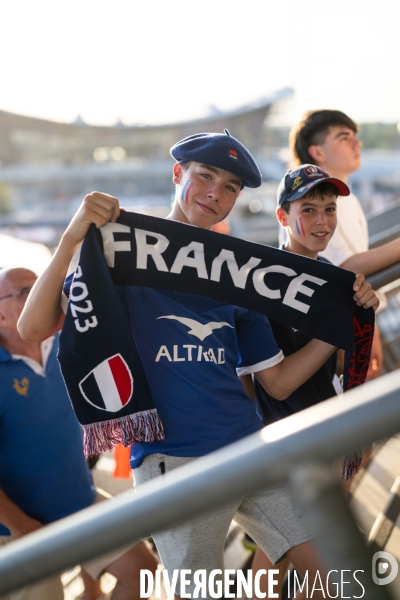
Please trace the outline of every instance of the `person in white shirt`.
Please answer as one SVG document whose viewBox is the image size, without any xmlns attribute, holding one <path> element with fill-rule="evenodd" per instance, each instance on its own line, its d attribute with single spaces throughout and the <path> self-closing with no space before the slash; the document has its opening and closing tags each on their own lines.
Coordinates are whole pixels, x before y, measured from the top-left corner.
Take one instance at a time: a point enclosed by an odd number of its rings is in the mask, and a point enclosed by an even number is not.
<svg viewBox="0 0 400 600">
<path fill-rule="evenodd" d="M 357 138 L 358 126 L 350 117 L 338 110 L 313 110 L 305 113 L 301 119 L 291 130 L 289 140 L 292 157 L 291 167 L 306 163 L 311 163 L 329 172 L 331 176 L 346 182 L 351 174 L 361 167 L 361 141 Z M 349 197 L 338 197 L 337 210 L 337 228 L 326 249 L 320 254 L 336 265 L 355 272 L 362 272 L 367 276 L 400 261 L 400 238 L 369 250 L 368 229 L 367 222 L 360 202 L 353 193 Z M 379 332 L 376 327 L 368 379 L 372 379 L 380 375 L 382 369 L 383 355 Z"/>
</svg>

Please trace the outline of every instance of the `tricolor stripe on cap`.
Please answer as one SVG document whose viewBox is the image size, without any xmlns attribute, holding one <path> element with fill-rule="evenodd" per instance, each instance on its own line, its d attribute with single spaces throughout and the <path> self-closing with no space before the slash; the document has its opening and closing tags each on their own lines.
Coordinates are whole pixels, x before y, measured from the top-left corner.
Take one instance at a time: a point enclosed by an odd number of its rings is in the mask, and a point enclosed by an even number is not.
<svg viewBox="0 0 400 600">
<path fill-rule="evenodd" d="M 84 398 L 92 405 L 99 409 L 114 413 L 119 411 L 130 401 L 133 391 L 133 379 L 128 366 L 120 354 L 116 354 L 100 363 L 79 383 L 79 387 Z"/>
</svg>

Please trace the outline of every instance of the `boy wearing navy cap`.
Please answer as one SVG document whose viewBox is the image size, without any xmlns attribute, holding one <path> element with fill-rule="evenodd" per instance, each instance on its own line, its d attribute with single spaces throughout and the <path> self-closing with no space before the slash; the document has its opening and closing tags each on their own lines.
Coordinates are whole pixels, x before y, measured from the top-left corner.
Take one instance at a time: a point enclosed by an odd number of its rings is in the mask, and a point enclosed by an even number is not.
<svg viewBox="0 0 400 600">
<path fill-rule="evenodd" d="M 138 485 L 259 430 L 263 426 L 237 375 L 237 368 L 243 374 L 254 373 L 271 396 L 283 400 L 312 375 L 334 353 L 335 347 L 314 339 L 298 353 L 285 358 L 272 335 L 268 319 L 257 313 L 191 294 L 131 286 L 126 289 L 126 302 L 133 334 L 166 435 L 164 441 L 136 443 L 132 448 L 131 462 Z M 302 574 L 307 568 L 312 575 L 320 566 L 307 531 L 287 489 L 281 484 L 241 499 L 201 517 L 153 535 L 166 569 L 208 570 L 223 569 L 223 547 L 232 517 L 256 540 L 275 564 L 285 553 Z M 187 137 L 172 147 L 171 154 L 177 161 L 172 170 L 176 191 L 172 211 L 167 218 L 208 229 L 225 217 L 233 207 L 243 186 L 258 187 L 262 177 L 253 158 L 246 148 L 226 131 L 225 134 L 209 133 Z M 32 290 L 19 324 L 21 334 L 25 339 L 40 341 L 63 327 L 64 315 L 60 308 L 60 298 L 70 260 L 93 222 L 98 227 L 117 220 L 120 212 L 118 199 L 95 191 L 86 197 L 67 229 L 49 267 Z M 203 325 L 213 322 L 220 325 L 206 335 L 213 356 L 225 355 L 221 362 L 194 359 L 195 335 L 182 322 L 189 319 Z M 375 295 L 359 275 L 354 286 L 355 298 L 367 307 L 377 305 Z M 187 349 L 187 360 L 171 355 L 164 349 L 179 344 Z M 194 582 L 185 588 L 193 594 Z"/>
<path fill-rule="evenodd" d="M 310 164 L 305 164 L 288 171 L 279 185 L 277 193 L 277 217 L 280 224 L 286 228 L 287 240 L 283 249 L 312 258 L 318 258 L 318 253 L 325 249 L 335 230 L 337 221 L 336 210 L 337 196 L 348 196 L 350 191 L 346 184 L 340 180 L 331 176 L 321 168 Z"/>
<path fill-rule="evenodd" d="M 336 206 L 338 196 L 348 196 L 350 191 L 346 184 L 340 180 L 332 177 L 324 170 L 311 164 L 303 164 L 287 172 L 280 183 L 277 194 L 277 207 L 276 212 L 278 221 L 286 229 L 286 243 L 281 247 L 284 250 L 325 262 L 330 262 L 318 255 L 324 251 L 335 230 L 337 221 Z M 337 366 L 337 353 L 334 353 L 318 371 L 282 402 L 277 402 L 254 378 L 254 390 L 248 376 L 244 383 L 248 393 L 254 395 L 258 413 L 264 424 L 268 425 L 336 395 L 333 381 Z M 275 339 L 286 356 L 290 355 L 304 347 L 311 340 L 308 336 L 281 323 L 270 320 Z M 258 549 L 253 564 L 253 570 L 272 568 L 271 564 Z"/>
<path fill-rule="evenodd" d="M 337 222 L 337 196 L 348 196 L 350 191 L 346 184 L 340 180 L 332 177 L 321 168 L 310 164 L 304 164 L 288 171 L 280 183 L 277 194 L 277 207 L 276 212 L 278 221 L 286 230 L 287 240 L 281 249 L 314 259 L 329 263 L 328 260 L 319 255 L 327 246 L 335 230 Z M 337 357 L 335 352 L 313 376 L 282 402 L 277 402 L 255 379 L 254 383 L 257 411 L 265 425 L 269 424 L 336 395 L 333 381 L 336 371 L 336 361 Z M 270 320 L 274 335 L 285 356 L 292 354 L 306 345 L 311 340 L 308 336 L 281 323 Z"/>
</svg>

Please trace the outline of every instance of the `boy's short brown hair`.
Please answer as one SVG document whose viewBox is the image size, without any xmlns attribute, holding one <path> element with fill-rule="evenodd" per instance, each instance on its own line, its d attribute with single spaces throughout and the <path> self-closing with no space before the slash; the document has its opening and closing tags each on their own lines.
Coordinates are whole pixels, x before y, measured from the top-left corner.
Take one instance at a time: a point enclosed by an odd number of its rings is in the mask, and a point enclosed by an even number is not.
<svg viewBox="0 0 400 600">
<path fill-rule="evenodd" d="M 291 167 L 307 163 L 315 164 L 314 160 L 309 154 L 308 150 L 311 145 L 323 143 L 330 127 L 337 126 L 342 126 L 347 127 L 355 133 L 358 131 L 358 125 L 342 111 L 323 109 L 321 110 L 312 110 L 305 113 L 298 124 L 293 126 L 289 135 L 289 144 L 292 156 Z"/>
</svg>

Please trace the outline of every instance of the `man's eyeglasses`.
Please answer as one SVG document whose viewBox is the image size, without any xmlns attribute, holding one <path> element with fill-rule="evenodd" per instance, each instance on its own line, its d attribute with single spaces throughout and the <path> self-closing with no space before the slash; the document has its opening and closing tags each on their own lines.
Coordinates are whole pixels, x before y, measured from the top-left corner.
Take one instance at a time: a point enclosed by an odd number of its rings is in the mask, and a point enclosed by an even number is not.
<svg viewBox="0 0 400 600">
<path fill-rule="evenodd" d="M 17 291 L 7 295 L 0 297 L 0 301 L 1 300 L 11 297 L 22 296 L 28 296 L 32 288 L 32 286 L 30 287 L 24 287 Z"/>
</svg>

